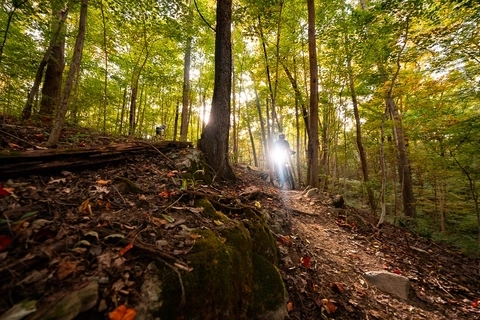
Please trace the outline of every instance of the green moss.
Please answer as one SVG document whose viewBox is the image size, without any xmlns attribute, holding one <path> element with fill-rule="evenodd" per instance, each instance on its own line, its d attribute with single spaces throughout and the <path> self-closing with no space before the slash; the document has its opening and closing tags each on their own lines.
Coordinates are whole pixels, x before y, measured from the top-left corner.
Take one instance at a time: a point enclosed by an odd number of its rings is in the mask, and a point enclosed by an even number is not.
<svg viewBox="0 0 480 320">
<path fill-rule="evenodd" d="M 195 205 L 198 207 L 200 207 L 204 208 L 204 210 L 202 214 L 206 217 L 216 220 L 223 220 L 225 221 L 230 219 L 227 216 L 221 212 L 216 210 L 210 202 L 210 201 L 204 198 L 198 200 Z"/>
<path fill-rule="evenodd" d="M 198 230 L 194 231 L 200 236 L 188 256 L 188 265 L 194 269 L 190 272 L 180 271 L 183 285 L 185 292 L 186 306 L 181 306 L 182 291 L 178 274 L 170 267 L 164 264 L 159 269 L 159 275 L 162 284 L 161 297 L 161 306 L 151 315 L 163 319 L 247 319 L 264 316 L 270 312 L 275 312 L 285 305 L 285 290 L 281 276 L 273 263 L 276 263 L 276 249 L 275 242 L 263 218 L 251 210 L 247 225 L 224 218 L 228 220 L 223 229 L 219 230 L 219 237 L 212 230 Z M 224 214 L 215 210 L 207 200 L 200 200 L 198 204 L 204 207 L 207 215 L 217 217 Z"/>
<path fill-rule="evenodd" d="M 224 233 L 227 238 L 224 244 L 211 230 L 200 230 L 196 232 L 203 237 L 198 239 L 188 257 L 190 266 L 194 270 L 188 273 L 182 272 L 182 277 L 187 305 L 182 311 L 180 307 L 181 291 L 177 275 L 164 266 L 162 272 L 164 279 L 162 294 L 163 304 L 156 316 L 167 319 L 246 319 L 246 313 L 252 284 L 251 259 L 242 256 L 249 249 L 237 250 L 237 244 L 242 248 L 248 248 L 249 244 L 248 233 L 238 226 Z"/>
<path fill-rule="evenodd" d="M 252 295 L 252 300 L 249 307 L 248 316 L 250 319 L 277 310 L 285 305 L 285 289 L 283 281 L 278 269 L 263 256 L 253 253 L 253 283 L 254 283 Z"/>
<path fill-rule="evenodd" d="M 278 261 L 278 253 L 275 239 L 270 230 L 263 216 L 253 210 L 249 209 L 245 209 L 245 214 L 248 218 L 248 222 L 245 222 L 250 233 L 252 239 L 253 245 L 253 251 L 263 256 L 267 259 L 273 264 L 277 265 Z"/>
</svg>

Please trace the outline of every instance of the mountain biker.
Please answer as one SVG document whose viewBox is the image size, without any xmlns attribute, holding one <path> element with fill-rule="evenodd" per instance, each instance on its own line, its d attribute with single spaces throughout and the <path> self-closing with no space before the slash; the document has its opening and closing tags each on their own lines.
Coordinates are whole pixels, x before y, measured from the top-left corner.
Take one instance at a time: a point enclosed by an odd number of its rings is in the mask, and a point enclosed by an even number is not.
<svg viewBox="0 0 480 320">
<path fill-rule="evenodd" d="M 287 179 L 285 170 L 285 166 L 289 159 L 287 158 L 291 155 L 296 153 L 291 149 L 289 142 L 285 138 L 285 133 L 279 133 L 278 140 L 275 141 L 273 145 L 273 155 L 274 169 L 281 188 L 283 188 L 284 184 Z"/>
</svg>

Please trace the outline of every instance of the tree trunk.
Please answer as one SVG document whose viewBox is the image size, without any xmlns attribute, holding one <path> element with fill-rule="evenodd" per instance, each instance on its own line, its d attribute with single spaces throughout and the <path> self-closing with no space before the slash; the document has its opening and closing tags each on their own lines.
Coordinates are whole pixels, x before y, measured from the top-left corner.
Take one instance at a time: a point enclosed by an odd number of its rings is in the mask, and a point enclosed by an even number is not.
<svg viewBox="0 0 480 320">
<path fill-rule="evenodd" d="M 211 168 L 215 176 L 221 179 L 228 180 L 237 180 L 228 161 L 228 141 L 230 122 L 230 106 L 232 59 L 231 58 L 231 28 L 232 6 L 232 0 L 217 0 L 217 23 L 215 41 L 215 75 L 213 99 L 209 122 L 202 133 L 199 145 L 205 155 L 207 163 Z"/>
<path fill-rule="evenodd" d="M 310 116 L 309 121 L 310 129 L 310 133 L 308 141 L 308 174 L 309 172 L 308 181 L 309 185 L 313 187 L 318 187 L 319 183 L 318 178 L 319 169 L 318 162 L 319 143 L 318 134 L 318 88 L 318 70 L 316 50 L 315 11 L 314 0 L 307 0 L 308 10 L 308 42 L 309 54 L 310 76 Z"/>
<path fill-rule="evenodd" d="M 403 204 L 405 215 L 413 218 L 416 216 L 415 203 L 415 199 L 413 191 L 413 185 L 410 165 L 407 152 L 406 139 L 402 125 L 402 121 L 397 107 L 391 95 L 389 95 L 386 102 L 394 124 L 394 133 L 396 146 L 398 153 L 398 169 L 402 188 Z"/>
<path fill-rule="evenodd" d="M 135 133 L 135 129 L 136 111 L 136 104 L 138 88 L 138 82 L 137 82 L 132 86 L 131 91 L 131 97 L 129 115 L 129 126 L 128 135 L 132 137 Z"/>
<path fill-rule="evenodd" d="M 82 0 L 81 5 L 79 25 L 78 33 L 75 44 L 73 56 L 68 75 L 66 79 L 61 101 L 54 125 L 46 145 L 48 147 L 53 147 L 57 145 L 64 122 L 68 106 L 70 96 L 76 75 L 79 69 L 81 62 L 86 29 L 87 12 L 88 4 L 88 0 Z"/>
<path fill-rule="evenodd" d="M 179 105 L 178 101 L 175 110 L 174 130 L 173 137 L 173 141 L 176 141 L 178 130 L 179 111 Z"/>
<path fill-rule="evenodd" d="M 192 41 L 191 30 L 193 22 L 193 15 L 190 0 L 189 0 L 187 4 L 189 8 L 188 18 L 187 19 L 187 37 L 185 49 L 184 64 L 184 79 L 183 83 L 182 104 L 181 126 L 180 129 L 180 141 L 187 141 L 188 123 L 189 114 L 188 111 L 189 106 L 190 84 L 190 73 L 191 61 Z"/>
<path fill-rule="evenodd" d="M 12 1 L 13 6 L 14 4 L 13 10 L 8 13 L 8 17 L 7 21 L 2 42 L 0 45 L 0 65 L 2 60 L 3 54 L 3 49 L 5 46 L 8 35 L 9 29 L 10 26 L 14 15 L 17 9 L 20 9 L 23 4 L 27 3 L 27 0 L 25 0 L 21 2 Z"/>
<path fill-rule="evenodd" d="M 374 195 L 372 188 L 369 183 L 369 175 L 368 164 L 365 150 L 363 145 L 362 138 L 361 124 L 358 107 L 358 102 L 357 98 L 356 93 L 351 62 L 352 57 L 349 48 L 350 43 L 347 35 L 345 35 L 345 44 L 347 60 L 347 65 L 348 79 L 354 114 L 355 119 L 356 133 L 356 141 L 361 163 L 362 172 L 365 186 L 367 191 L 368 199 L 369 203 L 372 213 L 375 213 L 376 209 L 376 205 Z"/>
<path fill-rule="evenodd" d="M 266 159 L 265 164 L 266 167 L 268 167 L 268 162 L 269 164 L 268 157 L 268 149 L 269 151 L 268 145 L 268 141 L 266 133 L 264 119 L 262 113 L 260 101 L 258 94 L 258 92 L 256 86 L 255 87 L 255 94 L 256 100 L 255 98 L 255 103 L 257 110 L 260 123 L 261 135 L 262 143 L 264 151 L 264 158 Z"/>
<path fill-rule="evenodd" d="M 52 53 L 54 47 L 57 43 L 57 40 L 60 34 L 68 14 L 68 7 L 62 13 L 60 19 L 58 23 L 57 28 L 53 34 L 48 47 L 40 63 L 35 76 L 34 83 L 31 89 L 28 94 L 26 103 L 22 112 L 22 119 L 28 119 L 31 117 L 34 98 L 37 96 L 45 67 L 49 60 Z M 74 75 L 73 73 L 69 90 L 71 90 L 71 86 L 73 83 L 73 79 Z M 82 49 L 83 47 L 83 39 L 82 41 Z M 79 31 L 79 37 L 80 35 L 80 29 Z M 73 63 L 73 57 L 72 60 Z"/>
<path fill-rule="evenodd" d="M 254 159 L 254 166 L 257 167 L 258 167 L 258 163 L 257 154 L 256 150 L 254 137 L 252 131 L 250 119 L 251 118 L 247 117 L 247 121 L 249 136 L 252 150 L 252 154 Z"/>
<path fill-rule="evenodd" d="M 64 51 L 65 43 L 65 35 L 62 31 L 53 47 L 51 55 L 48 61 L 47 65 L 40 103 L 39 115 L 44 117 L 53 118 L 54 112 L 60 103 L 61 93 L 62 77 L 65 65 Z M 54 15 L 61 19 L 63 12 L 62 11 L 54 13 Z"/>
<path fill-rule="evenodd" d="M 106 20 L 103 3 L 103 0 L 101 0 L 100 3 L 100 7 L 102 16 L 103 30 L 103 38 L 104 60 L 104 84 L 103 107 L 103 132 L 106 133 L 106 120 L 107 116 L 108 96 L 108 61 L 107 38 Z"/>
</svg>

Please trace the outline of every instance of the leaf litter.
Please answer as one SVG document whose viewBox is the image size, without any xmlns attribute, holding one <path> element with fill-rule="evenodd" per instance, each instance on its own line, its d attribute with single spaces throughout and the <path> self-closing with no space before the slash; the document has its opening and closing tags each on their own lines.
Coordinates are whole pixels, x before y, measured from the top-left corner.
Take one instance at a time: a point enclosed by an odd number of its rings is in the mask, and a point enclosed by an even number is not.
<svg viewBox="0 0 480 320">
<path fill-rule="evenodd" d="M 240 182 L 236 184 L 216 184 L 212 187 L 182 182 L 179 171 L 171 169 L 164 156 L 133 154 L 125 157 L 125 162 L 83 171 L 67 171 L 50 176 L 35 175 L 0 181 L 0 273 L 0 315 L 20 318 L 40 314 L 45 316 L 61 295 L 65 305 L 81 296 L 91 297 L 73 311 L 91 319 L 135 319 L 139 288 L 151 259 L 162 259 L 183 270 L 190 270 L 186 257 L 198 236 L 191 231 L 197 228 L 216 228 L 222 225 L 201 217 L 201 209 L 192 207 L 192 200 L 200 194 L 219 199 L 218 204 L 232 210 L 241 205 L 248 205 L 268 214 L 268 221 L 277 240 L 280 258 L 279 266 L 288 294 L 286 306 L 291 319 L 480 319 L 480 287 L 478 261 L 472 259 L 391 225 L 384 226 L 380 238 L 374 227 L 376 218 L 355 208 L 335 209 L 330 202 L 319 199 L 306 199 L 303 191 L 279 191 L 261 179 L 254 169 L 240 165 L 234 167 Z M 405 301 L 380 291 L 366 281 L 363 275 L 368 270 L 382 270 L 407 277 L 412 285 L 412 297 Z M 171 150 L 167 157 L 180 160 L 186 154 L 185 150 Z M 28 135 L 38 144 L 39 132 L 29 127 Z M 11 141 L 8 147 L 15 150 L 26 148 Z M 89 145 L 108 140 L 91 138 Z M 232 211 L 231 220 L 244 218 Z"/>
</svg>

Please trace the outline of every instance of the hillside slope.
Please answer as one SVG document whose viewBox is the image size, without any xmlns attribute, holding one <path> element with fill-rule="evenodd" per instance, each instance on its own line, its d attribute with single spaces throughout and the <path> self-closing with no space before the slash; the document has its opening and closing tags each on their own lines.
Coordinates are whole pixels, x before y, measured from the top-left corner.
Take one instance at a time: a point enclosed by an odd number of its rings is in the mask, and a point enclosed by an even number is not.
<svg viewBox="0 0 480 320">
<path fill-rule="evenodd" d="M 480 319 L 480 310 L 476 299 L 480 299 L 480 280 L 478 272 L 478 262 L 411 234 L 395 226 L 385 225 L 380 234 L 374 227 L 376 218 L 352 207 L 333 208 L 331 195 L 293 190 L 279 190 L 260 178 L 257 170 L 241 165 L 234 167 L 238 180 L 235 184 L 218 182 L 208 185 L 197 177 L 187 175 L 171 167 L 191 166 L 193 149 L 176 147 L 168 150 L 125 154 L 122 160 L 89 168 L 55 172 L 51 167 L 48 175 L 40 174 L 0 179 L 2 186 L 0 201 L 0 291 L 0 315 L 24 299 L 35 301 L 22 307 L 23 311 L 52 308 L 59 298 L 68 294 L 84 302 L 84 281 L 95 280 L 98 284 L 96 296 L 81 304 L 76 319 L 105 319 L 110 312 L 123 305 L 133 310 L 141 301 L 139 292 L 150 262 L 159 259 L 166 261 L 178 270 L 188 271 L 188 254 L 195 242 L 190 231 L 196 228 L 214 230 L 221 227 L 221 222 L 201 217 L 192 205 L 199 197 L 205 198 L 232 220 L 248 223 L 241 211 L 247 207 L 264 215 L 278 243 L 278 266 L 289 296 L 284 305 L 292 319 Z M 41 128 L 11 126 L 10 135 L 2 135 L 4 154 L 42 144 Z M 381 271 L 408 279 L 411 289 L 406 300 L 378 289 L 367 275 L 373 271 Z M 109 138 L 79 132 L 72 129 L 63 133 L 64 146 L 72 148 L 92 147 L 117 142 Z M 36 319 L 34 312 L 25 319 Z"/>
</svg>

